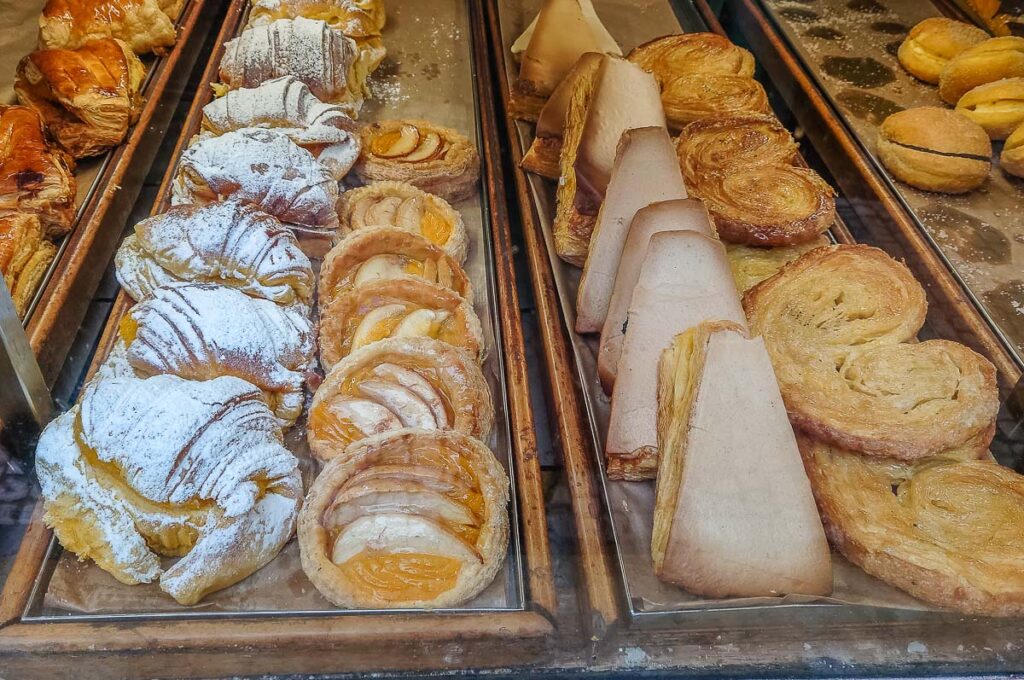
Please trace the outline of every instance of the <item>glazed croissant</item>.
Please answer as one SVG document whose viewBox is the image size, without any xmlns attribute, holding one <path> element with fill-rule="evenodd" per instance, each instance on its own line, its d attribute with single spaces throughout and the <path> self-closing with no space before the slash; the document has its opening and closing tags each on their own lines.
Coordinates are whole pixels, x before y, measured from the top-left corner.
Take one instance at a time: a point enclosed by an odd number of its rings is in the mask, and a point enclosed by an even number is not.
<svg viewBox="0 0 1024 680">
<path fill-rule="evenodd" d="M 61 48 L 74 49 L 92 40 L 111 37 L 121 39 L 137 54 L 152 52 L 163 55 L 175 42 L 176 36 L 174 22 L 183 4 L 183 0 L 48 0 L 39 19 L 39 44 L 41 48 Z"/>
<path fill-rule="evenodd" d="M 295 144 L 308 150 L 339 179 L 344 177 L 358 158 L 361 146 L 355 123 L 340 106 L 322 103 L 306 85 L 293 76 L 283 76 L 266 82 L 254 88 L 243 88 L 229 92 L 206 105 L 203 110 L 203 130 L 216 135 L 244 128 L 266 127 L 278 129 L 289 137 Z"/>
<path fill-rule="evenodd" d="M 230 288 L 209 284 L 181 284 L 155 290 L 153 296 L 132 307 L 121 321 L 120 334 L 127 348 L 128 363 L 141 375 L 167 373 L 193 380 L 207 380 L 224 375 L 239 377 L 260 388 L 266 396 L 266 401 L 283 427 L 292 425 L 302 412 L 304 380 L 312 365 L 314 353 L 314 335 L 310 321 L 299 312 L 281 307 L 269 301 L 256 299 Z"/>
<path fill-rule="evenodd" d="M 111 37 L 89 42 L 74 50 L 60 49 L 39 50 L 24 57 L 19 64 L 14 88 L 21 102 L 39 113 L 48 130 L 67 151 L 77 158 L 99 154 L 124 140 L 129 128 L 139 117 L 143 101 L 140 91 L 146 68 L 125 43 Z"/>
<path fill-rule="evenodd" d="M 240 379 L 226 376 L 199 383 L 165 375 L 142 380 L 131 378 L 102 378 L 87 385 L 80 403 L 48 425 L 40 439 L 36 455 L 36 468 L 44 501 L 45 519 L 66 550 L 93 561 L 120 581 L 131 585 L 159 580 L 161 588 L 184 606 L 196 603 L 209 593 L 240 581 L 273 559 L 292 535 L 303 493 L 296 459 L 281 445 L 280 430 L 257 389 Z M 182 557 L 166 571 L 161 567 L 160 555 Z"/>
<path fill-rule="evenodd" d="M 179 282 L 215 283 L 234 288 L 254 297 L 270 300 L 282 305 L 311 305 L 314 279 L 310 261 L 299 247 L 294 235 L 276 219 L 251 206 L 233 201 L 225 201 L 204 206 L 180 205 L 138 223 L 133 234 L 125 239 L 115 258 L 117 279 L 135 300 L 141 300 L 161 286 Z"/>
<path fill-rule="evenodd" d="M 229 198 L 252 204 L 284 222 L 311 227 L 336 229 L 339 223 L 336 208 L 339 197 L 337 183 L 332 174 L 307 151 L 291 141 L 286 134 L 277 130 L 256 128 L 244 128 L 219 136 L 200 140 L 182 153 L 172 191 L 172 204 L 192 203 L 205 204 Z"/>
</svg>

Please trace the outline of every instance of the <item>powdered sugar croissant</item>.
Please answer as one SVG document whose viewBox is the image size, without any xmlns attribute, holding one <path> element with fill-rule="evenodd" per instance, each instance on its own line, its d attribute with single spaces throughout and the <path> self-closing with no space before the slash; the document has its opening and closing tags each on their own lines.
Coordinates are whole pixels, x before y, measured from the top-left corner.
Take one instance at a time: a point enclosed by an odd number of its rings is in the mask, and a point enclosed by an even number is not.
<svg viewBox="0 0 1024 680">
<path fill-rule="evenodd" d="M 194 604 L 209 593 L 242 580 L 274 558 L 293 533 L 303 492 L 295 458 L 282 446 L 276 422 L 253 386 L 232 376 L 197 383 L 172 376 L 159 376 L 148 379 L 104 378 L 87 385 L 80 403 L 51 423 L 42 434 L 37 451 L 36 467 L 45 507 L 44 518 L 64 547 L 84 559 L 91 559 L 124 584 L 160 581 L 160 587 L 181 604 Z M 160 556 L 182 557 L 164 572 Z"/>
<path fill-rule="evenodd" d="M 127 347 L 128 362 L 137 372 L 146 375 L 168 373 L 195 380 L 208 380 L 221 375 L 232 375 L 248 381 L 262 390 L 270 407 L 282 426 L 292 425 L 302 411 L 304 380 L 313 363 L 314 343 L 311 322 L 301 314 L 268 301 L 252 298 L 230 288 L 209 284 L 180 284 L 154 291 L 154 295 L 131 308 L 121 321 L 121 336 Z"/>
</svg>

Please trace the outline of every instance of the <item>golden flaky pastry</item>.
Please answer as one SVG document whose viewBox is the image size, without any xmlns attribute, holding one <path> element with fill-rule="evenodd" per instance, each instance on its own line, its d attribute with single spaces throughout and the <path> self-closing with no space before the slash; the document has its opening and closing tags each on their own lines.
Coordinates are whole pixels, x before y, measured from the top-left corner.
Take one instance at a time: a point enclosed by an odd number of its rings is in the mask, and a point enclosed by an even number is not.
<svg viewBox="0 0 1024 680">
<path fill-rule="evenodd" d="M 28 213 L 9 212 L 0 215 L 0 273 L 10 293 L 18 317 L 24 317 L 35 294 L 56 254 L 56 246 L 44 238 L 43 228 L 38 216 Z"/>
<path fill-rule="evenodd" d="M 744 294 L 744 304 L 751 330 L 764 336 L 790 416 L 796 426 L 829 443 L 871 455 L 917 460 L 957 447 L 970 447 L 979 452 L 987 449 L 999 401 L 994 368 L 987 360 L 962 345 L 942 340 L 913 342 L 924 321 L 926 308 L 925 292 L 906 267 L 874 247 L 841 245 L 812 250 Z"/>
<path fill-rule="evenodd" d="M 310 449 L 321 461 L 341 456 L 349 445 L 366 437 L 407 427 L 426 429 L 454 430 L 481 439 L 489 435 L 494 420 L 493 403 L 488 385 L 474 357 L 450 344 L 429 338 L 392 338 L 375 343 L 354 352 L 333 366 L 314 397 L 307 425 Z"/>
<path fill-rule="evenodd" d="M 111 37 L 124 41 L 137 54 L 150 53 L 164 54 L 176 42 L 175 22 L 183 4 L 182 0 L 47 0 L 39 18 L 39 47 L 73 49 L 93 40 Z"/>
<path fill-rule="evenodd" d="M 458 432 L 410 429 L 366 439 L 349 448 L 344 455 L 329 462 L 311 488 L 299 520 L 299 541 L 303 570 L 321 593 L 334 604 L 348 608 L 433 608 L 457 606 L 471 599 L 491 583 L 504 563 L 509 533 L 508 518 L 509 478 L 491 452 L 479 441 Z"/>
<path fill-rule="evenodd" d="M 755 285 L 775 274 L 785 265 L 812 249 L 829 245 L 830 241 L 823 235 L 812 241 L 801 245 L 765 248 L 734 244 L 726 244 L 726 250 L 731 268 L 739 293 L 744 293 Z"/>
<path fill-rule="evenodd" d="M 678 129 L 697 120 L 744 114 L 765 114 L 770 112 L 767 95 L 760 83 L 752 78 L 741 76 L 697 73 L 682 75 L 664 84 L 662 88 L 661 98 L 669 126 Z"/>
<path fill-rule="evenodd" d="M 690 33 L 662 37 L 643 44 L 633 49 L 628 56 L 629 60 L 654 75 L 663 85 L 682 75 L 696 73 L 745 76 L 752 77 L 755 67 L 755 60 L 750 52 L 735 45 L 725 37 L 714 33 Z"/>
<path fill-rule="evenodd" d="M 767 114 L 746 114 L 709 118 L 691 123 L 682 130 L 676 141 L 676 149 L 686 186 L 696 185 L 703 174 L 718 173 L 736 165 L 757 166 L 781 164 L 790 164 L 797 158 L 798 148 L 791 135 L 774 116 Z"/>
</svg>

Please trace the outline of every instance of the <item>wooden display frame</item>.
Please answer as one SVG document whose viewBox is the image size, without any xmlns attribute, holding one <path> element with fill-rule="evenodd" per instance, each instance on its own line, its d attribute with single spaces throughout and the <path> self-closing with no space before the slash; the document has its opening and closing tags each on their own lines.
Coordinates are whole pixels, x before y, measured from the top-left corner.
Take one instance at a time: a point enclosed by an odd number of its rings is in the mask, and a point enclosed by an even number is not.
<svg viewBox="0 0 1024 680">
<path fill-rule="evenodd" d="M 177 676 L 236 674 L 241 667 L 252 673 L 303 673 L 389 671 L 513 665 L 535 656 L 538 660 L 556 629 L 554 617 L 556 601 L 526 365 L 495 115 L 489 95 L 491 84 L 483 22 L 474 19 L 472 36 L 482 128 L 483 190 L 487 196 L 492 235 L 509 408 L 527 589 L 525 610 L 459 614 L 313 615 L 240 615 L 210 619 L 172 620 L 144 619 L 100 623 L 20 622 L 52 534 L 43 524 L 38 506 L 0 598 L 0 671 L 18 669 L 9 677 L 53 676 L 43 671 L 44 663 L 68 669 L 73 658 L 76 677 L 90 669 L 108 676 L 146 677 L 171 672 Z M 176 159 L 200 126 L 203 106 L 213 97 L 206 83 L 215 82 L 223 44 L 238 32 L 247 0 L 232 0 L 213 52 L 172 157 Z M 122 290 L 115 303 L 89 373 L 94 372 L 116 339 L 118 322 L 133 302 Z M 160 213 L 169 206 L 173 165 L 167 169 L 152 214 Z M 472 14 L 479 12 L 475 2 L 468 2 Z"/>
</svg>

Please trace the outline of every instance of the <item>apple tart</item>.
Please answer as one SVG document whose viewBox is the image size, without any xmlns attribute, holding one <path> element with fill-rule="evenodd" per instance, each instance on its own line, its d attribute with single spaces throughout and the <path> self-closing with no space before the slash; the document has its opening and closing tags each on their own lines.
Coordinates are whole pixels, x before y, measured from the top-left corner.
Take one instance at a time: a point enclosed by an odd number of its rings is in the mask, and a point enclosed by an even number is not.
<svg viewBox="0 0 1024 680">
<path fill-rule="evenodd" d="M 7 287 L 19 318 L 23 318 L 50 264 L 56 256 L 56 246 L 44 238 L 43 228 L 38 216 L 30 213 L 11 213 L 0 214 L 0 273 Z"/>
<path fill-rule="evenodd" d="M 791 420 L 797 427 L 832 445 L 871 455 L 917 461 L 958 447 L 973 450 L 978 456 L 986 450 L 994 432 L 994 420 L 999 404 L 995 368 L 985 359 L 961 344 L 942 340 L 914 341 L 927 313 L 925 292 L 906 267 L 874 247 L 841 245 L 812 250 L 750 290 L 743 300 L 750 328 L 764 337 Z"/>
<path fill-rule="evenodd" d="M 696 121 L 685 126 L 676 140 L 676 150 L 686 186 L 697 185 L 702 174 L 721 172 L 736 165 L 757 166 L 781 164 L 790 164 L 797 158 L 798 148 L 791 135 L 772 114 L 746 114 L 742 115 L 709 118 Z"/>
<path fill-rule="evenodd" d="M 757 80 L 744 76 L 694 73 L 679 76 L 662 84 L 661 97 L 669 126 L 679 129 L 695 121 L 744 114 L 765 114 L 771 111 L 765 90 Z"/>
<path fill-rule="evenodd" d="M 453 291 L 472 304 L 473 292 L 469 279 L 457 261 L 422 236 L 392 227 L 371 227 L 357 232 L 341 241 L 327 255 L 321 268 L 319 289 L 320 304 L 324 305 L 338 295 L 366 282 L 381 279 L 387 280 L 410 277 L 442 286 Z"/>
<path fill-rule="evenodd" d="M 347 446 L 370 436 L 409 427 L 433 430 L 453 430 L 481 439 L 489 435 L 493 424 L 494 414 L 489 387 L 473 356 L 447 343 L 432 338 L 389 338 L 357 350 L 334 365 L 314 396 L 307 424 L 308 439 L 312 453 L 322 461 L 342 456 Z"/>
<path fill-rule="evenodd" d="M 755 69 L 755 62 L 751 53 L 718 34 L 705 32 L 671 35 L 652 40 L 633 49 L 628 56 L 629 60 L 655 76 L 663 86 L 681 75 L 698 73 L 713 75 L 726 75 L 752 77 Z"/>
<path fill-rule="evenodd" d="M 367 125 L 361 132 L 362 152 L 355 168 L 356 174 L 366 183 L 384 180 L 403 181 L 452 202 L 463 200 L 473 195 L 480 173 L 480 160 L 477 150 L 467 137 L 455 130 L 423 120 L 388 120 Z"/>
<path fill-rule="evenodd" d="M 344 455 L 331 460 L 313 483 L 300 516 L 298 533 L 303 569 L 318 590 L 336 606 L 348 608 L 451 608 L 472 599 L 491 583 L 503 565 L 508 545 L 509 478 L 490 450 L 480 442 L 459 432 L 408 429 L 393 433 L 371 437 L 351 446 Z"/>
<path fill-rule="evenodd" d="M 340 232 L 343 236 L 376 226 L 393 226 L 422 236 L 449 254 L 461 264 L 465 261 L 468 247 L 466 228 L 461 215 L 444 199 L 424 191 L 406 182 L 381 181 L 343 193 L 339 210 Z"/>
<path fill-rule="evenodd" d="M 461 348 L 481 362 L 485 353 L 481 323 L 472 307 L 460 296 L 452 290 L 414 278 L 373 280 L 363 283 L 335 296 L 322 310 L 320 325 L 320 342 L 321 362 L 327 370 L 357 349 L 390 338 L 430 337 Z"/>
</svg>

